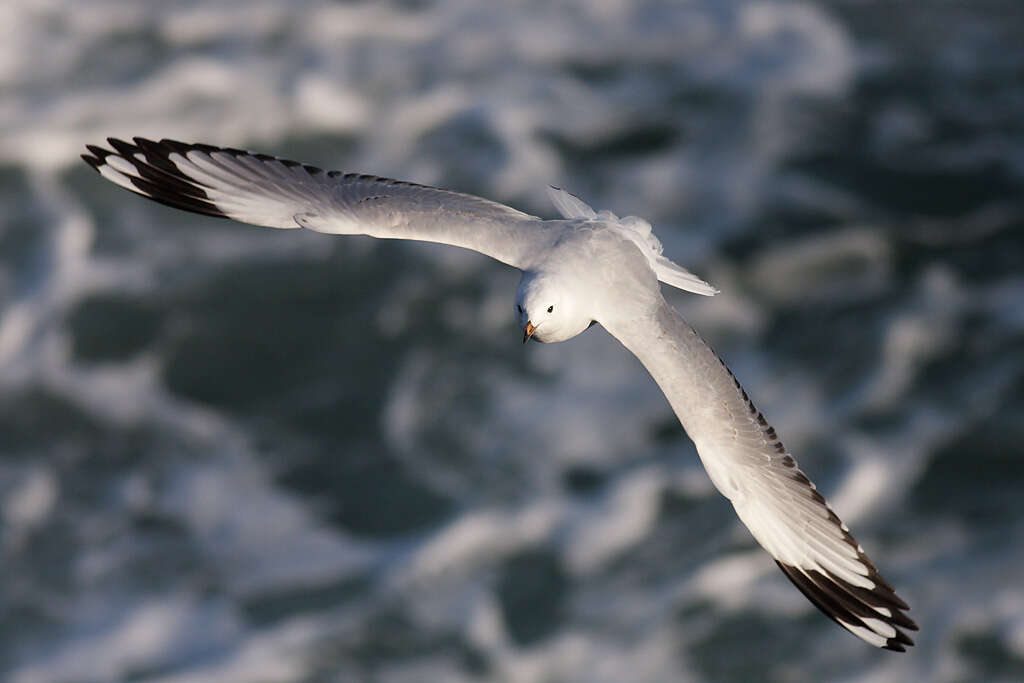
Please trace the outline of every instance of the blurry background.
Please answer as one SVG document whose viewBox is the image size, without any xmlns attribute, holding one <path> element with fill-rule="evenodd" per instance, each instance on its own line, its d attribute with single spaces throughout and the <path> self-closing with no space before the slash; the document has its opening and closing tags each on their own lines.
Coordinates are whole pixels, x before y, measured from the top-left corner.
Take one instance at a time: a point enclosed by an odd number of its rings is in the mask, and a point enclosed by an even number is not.
<svg viewBox="0 0 1024 683">
<path fill-rule="evenodd" d="M 17 683 L 93 681 L 961 681 L 1024 680 L 1024 7 L 1014 0 L 981 3 L 567 2 L 173 2 L 6 0 L 0 21 L 0 679 Z M 794 590 L 714 491 L 667 403 L 636 361 L 599 328 L 565 344 L 523 347 L 511 312 L 517 273 L 474 253 L 441 247 L 258 229 L 172 211 L 132 196 L 95 175 L 77 155 L 108 135 L 166 137 L 250 148 L 336 169 L 374 173 L 473 192 L 552 218 L 543 186 L 561 184 L 598 207 L 651 219 L 669 254 L 723 290 L 712 300 L 669 291 L 672 300 L 716 348 L 900 594 L 923 629 L 905 656 L 874 650 L 831 623 Z"/>
</svg>

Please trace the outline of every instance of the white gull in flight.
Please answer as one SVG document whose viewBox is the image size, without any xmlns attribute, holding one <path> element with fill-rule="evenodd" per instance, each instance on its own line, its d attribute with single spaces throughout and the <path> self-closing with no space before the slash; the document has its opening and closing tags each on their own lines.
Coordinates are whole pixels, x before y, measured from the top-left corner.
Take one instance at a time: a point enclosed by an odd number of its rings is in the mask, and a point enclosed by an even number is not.
<svg viewBox="0 0 1024 683">
<path fill-rule="evenodd" d="M 570 339 L 597 322 L 635 354 L 661 388 L 697 450 L 714 485 L 732 503 L 741 521 L 799 590 L 830 618 L 871 645 L 898 651 L 914 643 L 901 629 L 918 630 L 901 601 L 798 465 L 724 363 L 663 297 L 658 281 L 698 294 L 713 295 L 718 290 L 663 256 L 661 245 L 645 220 L 595 211 L 580 199 L 555 187 L 550 193 L 564 220 L 543 220 L 495 202 L 465 194 L 369 175 L 331 171 L 271 156 L 216 146 L 134 138 L 134 144 L 109 138 L 113 151 L 90 145 L 83 159 L 110 181 L 140 195 L 175 208 L 262 226 L 435 242 L 472 249 L 523 271 L 514 306 L 526 341 L 557 342 Z"/>
</svg>

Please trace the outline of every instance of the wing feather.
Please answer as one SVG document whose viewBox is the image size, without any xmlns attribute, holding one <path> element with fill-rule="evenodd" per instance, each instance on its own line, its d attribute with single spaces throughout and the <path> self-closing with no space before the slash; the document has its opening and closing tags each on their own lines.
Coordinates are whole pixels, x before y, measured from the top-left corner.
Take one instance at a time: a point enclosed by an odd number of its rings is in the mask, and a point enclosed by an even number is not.
<svg viewBox="0 0 1024 683">
<path fill-rule="evenodd" d="M 365 234 L 377 237 L 437 242 L 472 249 L 515 267 L 526 267 L 559 236 L 555 225 L 501 204 L 470 195 L 371 175 L 333 171 L 263 154 L 203 144 L 190 144 L 166 139 L 158 142 L 138 137 L 131 143 L 110 137 L 111 150 L 89 144 L 83 159 L 108 180 L 154 201 L 182 210 L 264 226 L 286 229 L 303 227 L 326 233 Z"/>
<path fill-rule="evenodd" d="M 902 629 L 917 630 L 917 625 L 906 615 L 907 606 L 882 577 L 846 527 L 796 463 L 725 364 L 667 302 L 661 301 L 655 313 L 626 321 L 598 321 L 638 357 L 662 389 L 691 439 L 714 484 L 732 503 L 740 519 L 798 589 L 825 614 L 858 637 L 878 647 L 901 651 L 913 643 Z"/>
</svg>

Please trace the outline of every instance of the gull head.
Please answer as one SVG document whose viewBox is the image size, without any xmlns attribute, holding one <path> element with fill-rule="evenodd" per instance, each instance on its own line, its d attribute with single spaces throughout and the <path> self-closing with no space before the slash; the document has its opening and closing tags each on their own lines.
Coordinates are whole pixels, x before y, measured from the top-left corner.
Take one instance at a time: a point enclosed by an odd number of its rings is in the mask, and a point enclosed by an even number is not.
<svg viewBox="0 0 1024 683">
<path fill-rule="evenodd" d="M 515 313 L 520 326 L 524 332 L 523 343 L 532 339 L 546 343 L 565 341 L 577 335 L 589 327 L 593 322 L 592 317 L 584 311 L 585 298 L 574 295 L 573 289 L 557 278 L 525 272 L 518 288 L 515 304 Z"/>
</svg>

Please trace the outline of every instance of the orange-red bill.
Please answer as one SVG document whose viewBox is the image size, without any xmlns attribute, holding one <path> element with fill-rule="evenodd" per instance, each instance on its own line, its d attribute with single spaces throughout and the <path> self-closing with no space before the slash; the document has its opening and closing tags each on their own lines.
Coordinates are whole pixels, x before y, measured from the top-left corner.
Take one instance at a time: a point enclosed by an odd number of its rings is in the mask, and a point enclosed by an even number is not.
<svg viewBox="0 0 1024 683">
<path fill-rule="evenodd" d="M 528 321 L 524 331 L 523 343 L 525 344 L 533 335 L 537 328 L 532 323 Z"/>
</svg>

